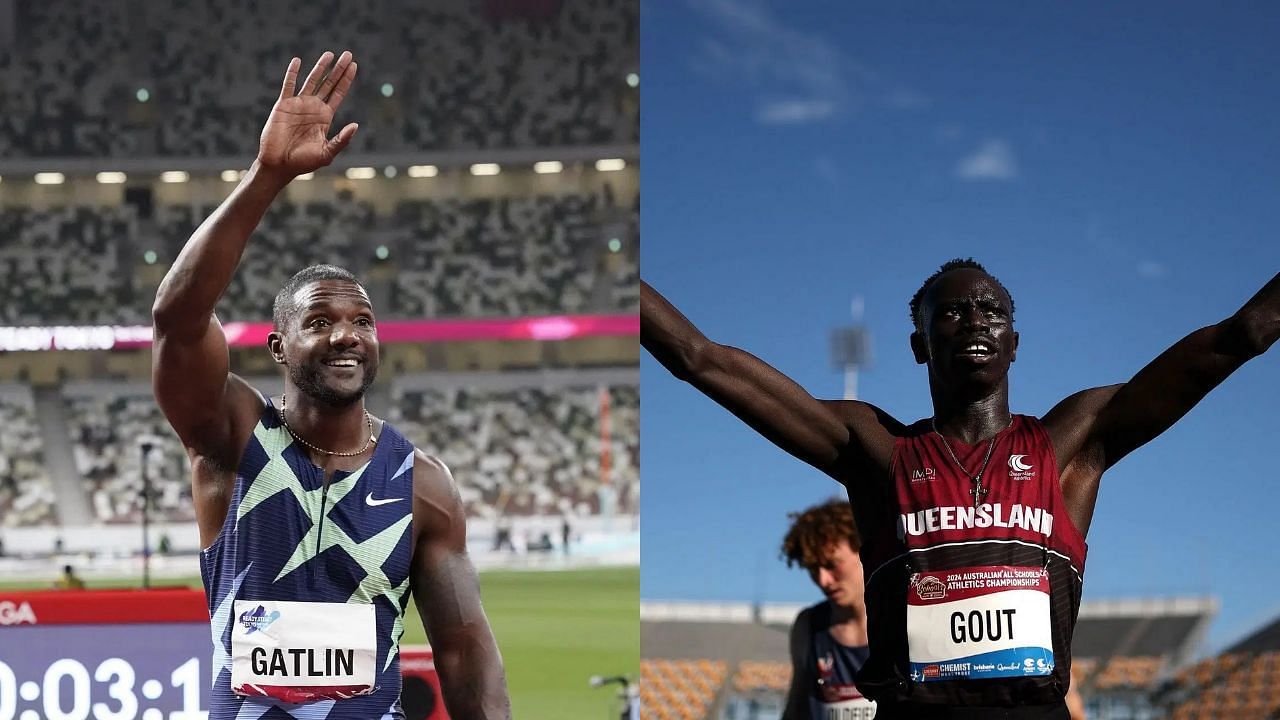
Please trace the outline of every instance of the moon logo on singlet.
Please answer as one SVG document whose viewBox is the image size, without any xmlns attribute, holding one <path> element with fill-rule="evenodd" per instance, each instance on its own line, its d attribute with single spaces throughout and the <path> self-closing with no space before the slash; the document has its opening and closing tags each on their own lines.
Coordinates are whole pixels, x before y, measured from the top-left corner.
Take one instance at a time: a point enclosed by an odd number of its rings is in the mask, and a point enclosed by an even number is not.
<svg viewBox="0 0 1280 720">
<path fill-rule="evenodd" d="M 1025 454 L 1017 454 L 1015 455 L 1011 455 L 1008 462 L 1010 469 L 1017 471 L 1024 472 L 1032 469 L 1032 466 L 1024 462 Z"/>
</svg>

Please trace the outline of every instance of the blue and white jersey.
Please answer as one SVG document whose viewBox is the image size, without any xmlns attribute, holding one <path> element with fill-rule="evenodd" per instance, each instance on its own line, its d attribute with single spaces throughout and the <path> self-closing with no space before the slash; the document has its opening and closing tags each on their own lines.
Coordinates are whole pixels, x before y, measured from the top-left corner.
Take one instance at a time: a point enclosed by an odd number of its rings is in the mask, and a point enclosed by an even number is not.
<svg viewBox="0 0 1280 720">
<path fill-rule="evenodd" d="M 868 646 L 847 646 L 836 640 L 829 631 L 832 608 L 829 600 L 810 607 L 811 635 L 805 670 L 812 683 L 806 690 L 811 720 L 873 720 L 877 705 L 863 696 L 854 683 L 854 678 L 869 656 Z"/>
<path fill-rule="evenodd" d="M 365 465 L 351 472 L 336 471 L 325 491 L 323 472 L 283 425 L 269 398 L 241 458 L 226 519 L 217 540 L 201 554 L 202 576 L 209 605 L 214 653 L 210 720 L 284 720 L 288 718 L 402 720 L 399 645 L 409 593 L 412 548 L 413 446 L 389 424 L 384 424 L 373 455 Z M 232 631 L 239 622 L 263 624 L 262 614 L 235 613 L 235 602 L 337 603 L 373 606 L 376 646 L 372 692 L 347 699 L 292 703 L 270 697 L 246 697 L 232 692 Z"/>
</svg>

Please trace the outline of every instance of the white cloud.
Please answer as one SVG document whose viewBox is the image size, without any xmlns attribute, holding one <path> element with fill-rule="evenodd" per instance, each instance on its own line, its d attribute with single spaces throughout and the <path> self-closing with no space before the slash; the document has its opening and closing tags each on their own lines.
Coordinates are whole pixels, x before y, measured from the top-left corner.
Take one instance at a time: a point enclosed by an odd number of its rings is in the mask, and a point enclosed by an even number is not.
<svg viewBox="0 0 1280 720">
<path fill-rule="evenodd" d="M 1008 180 L 1018 177 L 1019 171 L 1016 158 L 1009 143 L 1001 139 L 988 139 L 971 154 L 961 160 L 956 169 L 956 176 L 968 180 Z"/>
<path fill-rule="evenodd" d="M 915 109 L 928 103 L 923 95 L 910 89 L 892 85 L 845 54 L 839 45 L 818 33 L 790 26 L 773 13 L 768 0 L 686 0 L 690 5 L 708 19 L 713 30 L 711 35 L 700 39 L 694 52 L 693 69 L 719 82 L 749 87 L 754 94 L 755 120 L 763 124 L 805 124 L 828 120 L 863 104 L 873 103 L 897 109 Z"/>
<path fill-rule="evenodd" d="M 831 116 L 835 110 L 835 105 L 832 101 L 812 99 L 806 100 L 794 99 L 764 103 L 757 108 L 756 119 L 762 124 L 798 124 L 819 121 Z"/>
</svg>

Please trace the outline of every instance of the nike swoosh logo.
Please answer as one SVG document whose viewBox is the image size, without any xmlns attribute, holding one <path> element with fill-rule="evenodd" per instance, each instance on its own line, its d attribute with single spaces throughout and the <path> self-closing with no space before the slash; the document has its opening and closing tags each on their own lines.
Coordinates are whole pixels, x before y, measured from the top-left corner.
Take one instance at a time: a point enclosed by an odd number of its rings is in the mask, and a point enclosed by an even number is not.
<svg viewBox="0 0 1280 720">
<path fill-rule="evenodd" d="M 388 498 L 375 500 L 371 491 L 365 498 L 366 504 L 370 506 L 378 506 L 396 502 L 403 500 L 403 498 Z"/>
</svg>

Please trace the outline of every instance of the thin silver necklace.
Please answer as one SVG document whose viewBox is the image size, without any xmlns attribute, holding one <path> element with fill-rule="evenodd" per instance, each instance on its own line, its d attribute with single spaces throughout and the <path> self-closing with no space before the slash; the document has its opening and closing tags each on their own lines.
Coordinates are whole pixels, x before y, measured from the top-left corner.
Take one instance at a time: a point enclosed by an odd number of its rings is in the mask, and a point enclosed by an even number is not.
<svg viewBox="0 0 1280 720">
<path fill-rule="evenodd" d="M 960 461 L 945 436 L 938 431 L 936 424 L 936 417 L 931 419 L 931 424 L 933 431 L 941 440 L 951 459 L 964 475 L 969 478 L 974 487 L 969 491 L 974 499 L 974 506 L 977 507 L 980 501 L 989 492 L 982 486 L 982 477 L 988 465 L 993 449 L 995 441 L 999 434 L 1012 425 L 1013 419 L 1011 415 L 1007 425 L 990 438 L 981 466 L 976 474 L 971 474 Z"/>
<path fill-rule="evenodd" d="M 365 444 L 359 450 L 351 452 L 339 452 L 322 449 L 310 443 L 304 439 L 288 425 L 286 414 L 287 397 L 283 393 L 280 411 L 281 421 L 292 437 L 311 450 L 328 455 L 342 457 L 350 457 L 363 454 L 372 444 L 376 443 L 373 432 L 372 417 L 366 409 L 364 413 L 369 434 Z"/>
</svg>

